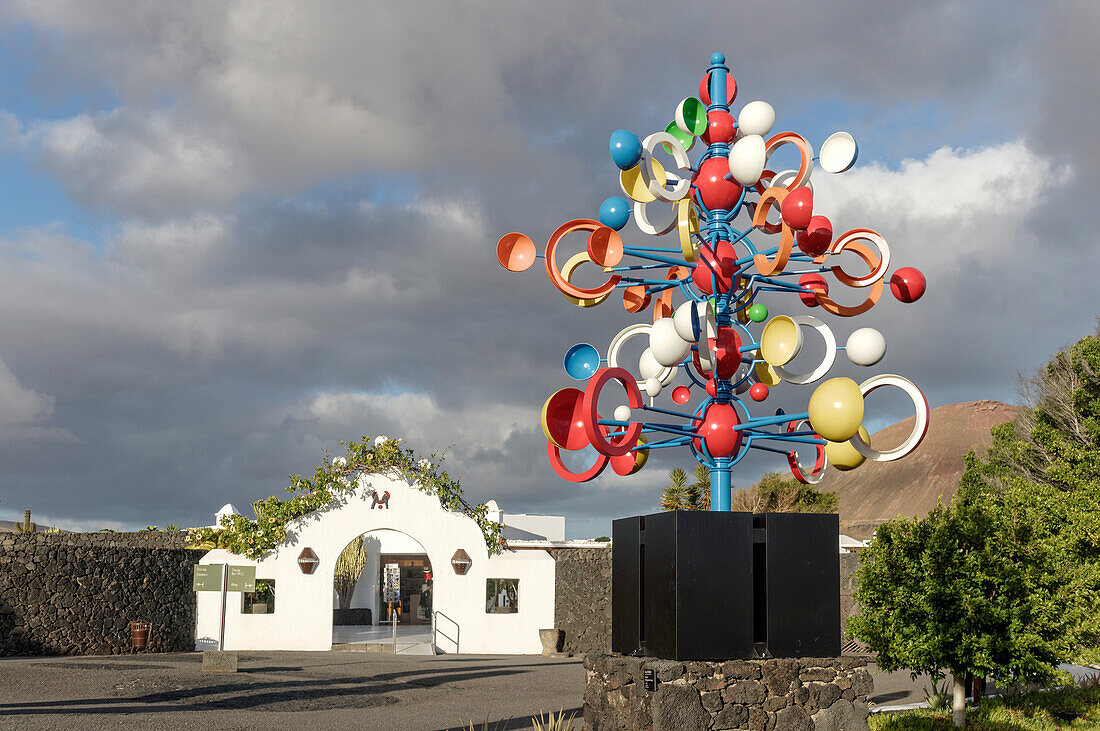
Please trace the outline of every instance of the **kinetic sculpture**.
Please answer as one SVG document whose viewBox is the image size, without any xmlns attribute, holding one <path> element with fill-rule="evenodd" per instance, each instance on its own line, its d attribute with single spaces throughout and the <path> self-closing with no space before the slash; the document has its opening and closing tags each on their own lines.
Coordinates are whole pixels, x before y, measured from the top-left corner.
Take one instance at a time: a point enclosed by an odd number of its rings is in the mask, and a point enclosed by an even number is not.
<svg viewBox="0 0 1100 731">
<path fill-rule="evenodd" d="M 642 468 L 651 449 L 685 446 L 711 471 L 711 510 L 730 511 L 732 468 L 753 448 L 785 454 L 795 478 L 805 483 L 818 483 L 829 464 L 842 471 L 857 467 L 866 459 L 889 461 L 903 457 L 918 446 L 928 426 L 928 403 L 916 385 L 898 375 L 877 375 L 858 383 L 846 377 L 832 378 L 816 385 L 804 413 L 752 416 L 741 396 L 762 403 L 780 382 L 802 387 L 822 380 L 833 367 L 838 349 L 858 366 L 874 366 L 885 355 L 886 341 L 877 329 L 859 328 L 839 347 L 830 327 L 816 316 L 772 314 L 763 301 L 781 293 L 797 297 L 799 305 L 847 318 L 867 312 L 881 297 L 886 280 L 897 300 L 911 304 L 924 294 L 924 275 L 912 267 L 899 268 L 887 279 L 891 253 L 884 237 L 869 228 L 854 228 L 834 237 L 831 220 L 814 212 L 810 178 L 815 166 L 828 173 L 841 173 L 854 165 L 858 146 L 847 131 L 830 135 L 815 158 L 808 140 L 791 131 L 769 136 L 775 119 L 774 109 L 764 101 L 749 102 L 735 119 L 729 111 L 737 90 L 721 53 L 715 53 L 695 97 L 681 101 L 668 128 L 641 139 L 626 129 L 610 135 L 611 158 L 619 169 L 623 196 L 608 197 L 599 208 L 598 218 L 567 221 L 554 232 L 540 257 L 530 236 L 510 232 L 497 243 L 497 259 L 508 271 L 521 272 L 543 257 L 549 279 L 571 303 L 583 308 L 598 306 L 620 289 L 625 310 L 637 314 L 652 306 L 652 323 L 631 324 L 611 339 L 605 359 L 588 343 L 573 345 L 564 356 L 567 376 L 588 382 L 584 389 L 564 388 L 549 396 L 541 412 L 549 459 L 557 474 L 573 483 L 592 480 L 610 464 L 615 473 L 628 476 Z M 882 451 L 873 448 L 862 425 L 866 394 L 885 386 L 897 386 L 912 399 L 917 415 L 911 435 L 898 447 Z M 815 330 L 826 342 L 823 360 L 809 371 L 788 369 L 802 350 L 805 329 Z M 635 376 L 619 363 L 624 342 L 639 337 L 649 338 Z M 672 240 L 664 246 L 626 246 L 620 233 L 632 217 L 641 233 Z M 588 445 L 599 453 L 594 465 L 575 473 L 562 462 L 561 450 L 580 450 Z M 859 304 L 845 305 L 833 300 L 826 275 L 867 295 Z M 572 281 L 581 264 L 593 264 L 610 275 L 602 285 L 582 288 Z M 622 386 L 626 400 L 609 414 L 598 412 L 602 390 L 613 381 Z M 776 172 L 766 169 L 774 153 L 785 145 L 796 149 L 798 168 Z M 559 265 L 559 246 L 570 233 L 587 233 L 586 248 Z M 682 372 L 691 385 L 675 385 L 669 395 L 674 405 L 693 409 L 685 411 L 655 406 L 655 400 Z M 838 263 L 840 253 L 850 252 L 865 264 L 868 272 L 852 274 Z M 816 463 L 807 470 L 794 449 L 799 444 L 816 445 Z M 693 165 L 688 153 L 699 138 L 707 146 Z"/>
</svg>

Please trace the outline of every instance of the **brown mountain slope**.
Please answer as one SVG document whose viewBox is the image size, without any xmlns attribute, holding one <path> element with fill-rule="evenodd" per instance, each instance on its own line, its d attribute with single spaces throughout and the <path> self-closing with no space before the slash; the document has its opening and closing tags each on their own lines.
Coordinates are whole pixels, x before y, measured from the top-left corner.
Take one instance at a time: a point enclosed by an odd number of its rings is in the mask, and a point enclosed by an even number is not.
<svg viewBox="0 0 1100 731">
<path fill-rule="evenodd" d="M 942 406 L 931 411 L 928 432 L 921 444 L 913 453 L 893 462 L 866 462 L 857 469 L 846 472 L 829 469 L 817 488 L 838 494 L 842 533 L 861 539 L 869 538 L 877 525 L 898 516 L 924 516 L 935 506 L 940 495 L 947 504 L 956 490 L 963 468 L 963 457 L 971 449 L 983 454 L 991 442 L 990 427 L 1013 419 L 1018 407 L 995 401 L 975 401 Z M 879 448 L 890 448 L 901 443 L 912 430 L 914 416 L 871 435 L 871 443 Z"/>
</svg>

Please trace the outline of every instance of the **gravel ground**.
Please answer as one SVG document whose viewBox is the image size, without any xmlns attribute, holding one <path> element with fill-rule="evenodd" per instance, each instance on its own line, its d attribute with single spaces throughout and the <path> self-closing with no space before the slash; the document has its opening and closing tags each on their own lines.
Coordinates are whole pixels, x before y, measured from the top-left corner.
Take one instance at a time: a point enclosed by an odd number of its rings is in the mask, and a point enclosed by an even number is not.
<svg viewBox="0 0 1100 731">
<path fill-rule="evenodd" d="M 401 729 L 406 731 L 457 729 L 473 720 L 477 724 L 513 719 L 500 729 L 531 728 L 530 717 L 544 710 L 575 712 L 579 720 L 585 677 L 580 658 L 527 656 L 401 656 L 362 653 L 242 652 L 237 674 L 203 674 L 199 653 L 70 658 L 0 658 L 0 728 L 78 729 L 83 728 L 140 729 Z"/>
</svg>

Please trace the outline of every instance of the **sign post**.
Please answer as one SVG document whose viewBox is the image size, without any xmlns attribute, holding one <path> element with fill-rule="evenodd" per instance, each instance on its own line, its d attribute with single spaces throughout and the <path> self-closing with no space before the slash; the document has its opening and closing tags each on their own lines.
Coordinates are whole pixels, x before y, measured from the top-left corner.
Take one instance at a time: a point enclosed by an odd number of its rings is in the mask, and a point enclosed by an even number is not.
<svg viewBox="0 0 1100 731">
<path fill-rule="evenodd" d="M 221 591 L 221 613 L 218 650 L 224 650 L 224 641 L 227 600 L 227 592 L 255 592 L 256 566 L 233 566 L 226 564 L 208 564 L 206 565 L 195 565 L 193 571 L 193 591 Z"/>
</svg>

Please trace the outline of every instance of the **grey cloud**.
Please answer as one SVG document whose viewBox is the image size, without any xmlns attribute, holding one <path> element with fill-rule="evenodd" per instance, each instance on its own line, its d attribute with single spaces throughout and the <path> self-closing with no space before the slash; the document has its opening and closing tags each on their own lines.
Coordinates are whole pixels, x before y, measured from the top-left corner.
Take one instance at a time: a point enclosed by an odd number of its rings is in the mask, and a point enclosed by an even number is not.
<svg viewBox="0 0 1100 731">
<path fill-rule="evenodd" d="M 1039 11 L 1023 5 L 971 4 L 698 6 L 639 12 L 635 4 L 387 6 L 359 16 L 308 4 L 270 13 L 239 5 L 226 17 L 210 6 L 119 4 L 99 13 L 64 4 L 8 6 L 65 40 L 42 48 L 54 92 L 107 84 L 120 104 L 36 127 L 41 161 L 79 203 L 116 212 L 120 220 L 101 251 L 54 228 L 9 234 L 0 249 L 0 353 L 23 388 L 55 399 L 54 412 L 36 426 L 69 431 L 70 442 L 33 435 L 0 441 L 3 502 L 89 523 L 207 523 L 216 507 L 279 494 L 289 473 L 307 473 L 338 440 L 387 432 L 426 452 L 452 444 L 451 467 L 475 499 L 498 498 L 505 510 L 562 512 L 595 526 L 612 517 L 652 509 L 669 468 L 691 465 L 687 453 L 656 452 L 642 474 L 576 486 L 559 480 L 548 467 L 536 413 L 546 396 L 569 383 L 559 362 L 566 347 L 583 340 L 602 348 L 619 328 L 636 321 L 613 300 L 593 311 L 576 309 L 553 290 L 539 264 L 523 274 L 508 274 L 494 261 L 494 242 L 504 231 L 523 230 L 540 243 L 567 218 L 590 216 L 617 185 L 605 148 L 611 128 L 662 128 L 679 98 L 692 94 L 712 50 L 725 50 L 742 88 L 741 101 L 766 97 L 793 116 L 842 96 L 861 129 L 889 128 L 900 104 L 934 104 L 945 123 L 906 131 L 902 151 L 921 157 L 976 127 L 989 131 L 990 149 L 1019 138 L 1053 171 L 1062 166 L 1008 108 L 1038 72 L 1019 57 Z M 1088 280 L 1100 263 L 1085 234 L 1070 228 L 1055 246 L 1079 258 L 1037 265 L 1054 245 L 1043 238 L 1067 189 L 1051 182 L 1042 190 L 1008 191 L 1020 214 L 998 224 L 999 209 L 963 207 L 949 217 L 893 215 L 858 186 L 836 214 L 880 229 L 895 246 L 896 262 L 927 269 L 930 296 L 912 307 L 885 299 L 858 323 L 827 318 L 841 338 L 857 326 L 879 327 L 891 345 L 883 368 L 907 375 L 925 389 L 934 405 L 972 398 L 1012 398 L 1015 372 L 1036 366 L 1054 348 L 1092 329 Z M 779 455 L 753 455 L 738 468 L 738 485 L 785 464 Z M 777 389 L 766 408 L 800 409 L 809 395 L 807 389 Z M 906 403 L 886 397 L 874 406 L 883 422 L 908 416 Z M 881 158 L 893 132 L 880 130 L 863 162 Z M 311 409 L 324 395 L 347 399 L 346 408 Z M 818 184 L 823 206 L 830 206 L 827 177 Z M 410 395 L 403 412 L 385 398 Z M 855 367 L 838 365 L 838 374 L 862 377 Z"/>
</svg>

